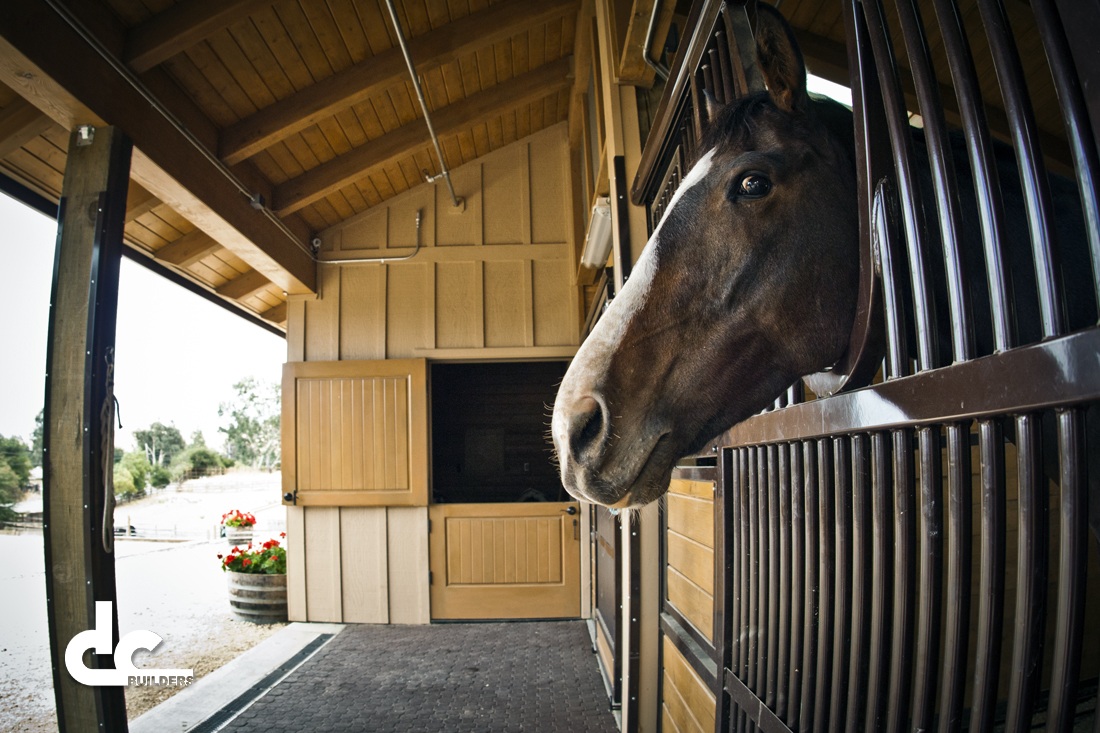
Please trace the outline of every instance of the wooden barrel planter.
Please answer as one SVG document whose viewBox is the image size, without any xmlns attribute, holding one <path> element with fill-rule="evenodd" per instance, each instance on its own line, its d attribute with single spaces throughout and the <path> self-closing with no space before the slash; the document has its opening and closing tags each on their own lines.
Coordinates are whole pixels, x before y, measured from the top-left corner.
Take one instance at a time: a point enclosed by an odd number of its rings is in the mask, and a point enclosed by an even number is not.
<svg viewBox="0 0 1100 733">
<path fill-rule="evenodd" d="M 252 527 L 225 527 L 225 536 L 230 546 L 236 546 L 245 547 L 248 543 L 252 541 L 253 535 L 253 531 Z"/>
<path fill-rule="evenodd" d="M 287 618 L 287 586 L 285 574 L 262 574 L 240 573 L 231 571 L 226 573 L 228 579 L 229 599 L 232 611 L 238 618 L 255 623 L 266 623 L 285 622 Z"/>
</svg>

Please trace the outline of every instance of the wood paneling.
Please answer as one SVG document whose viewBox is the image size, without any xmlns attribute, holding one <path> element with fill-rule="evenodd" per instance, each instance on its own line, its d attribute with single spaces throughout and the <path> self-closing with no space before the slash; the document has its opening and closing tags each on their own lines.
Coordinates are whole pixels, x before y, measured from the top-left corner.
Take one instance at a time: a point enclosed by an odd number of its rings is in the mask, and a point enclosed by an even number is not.
<svg viewBox="0 0 1100 733">
<path fill-rule="evenodd" d="M 452 207 L 444 185 L 422 186 L 323 233 L 322 261 L 330 262 L 320 268 L 320 299 L 305 302 L 306 360 L 321 360 L 438 356 L 448 358 L 537 358 L 566 355 L 580 342 L 577 288 L 571 281 L 569 227 L 559 210 L 568 184 L 566 127 L 559 125 L 453 172 L 456 188 L 466 201 L 463 210 Z M 336 264 L 339 259 L 383 258 L 394 260 Z M 536 177 L 528 171 L 527 160 L 538 161 L 540 168 Z M 416 214 L 420 215 L 419 252 L 417 246 Z M 398 259 L 414 252 L 414 258 Z M 490 218 L 507 222 L 488 223 Z"/>
<path fill-rule="evenodd" d="M 377 362 L 290 363 L 284 369 L 283 396 L 283 491 L 295 493 L 299 505 L 423 505 L 427 503 L 427 431 L 426 366 L 423 360 L 394 360 Z"/>
<path fill-rule="evenodd" d="M 499 504 L 445 504 L 429 507 L 432 526 L 430 545 L 432 574 L 431 599 L 432 619 L 538 618 L 579 616 L 579 517 L 565 513 L 574 503 L 535 503 Z"/>
<path fill-rule="evenodd" d="M 428 527 L 428 511 L 426 507 L 389 507 L 387 511 L 389 544 L 388 549 L 389 591 L 390 608 L 388 620 L 392 623 L 413 624 L 425 624 L 430 621 L 428 576 L 429 572 Z"/>
<path fill-rule="evenodd" d="M 305 508 L 296 506 L 286 506 L 287 535 L 285 545 L 287 552 L 288 598 L 288 620 L 293 621 L 308 621 L 306 578 Z"/>
<path fill-rule="evenodd" d="M 336 507 L 315 507 L 304 514 L 304 528 L 306 604 L 309 621 L 332 622 L 343 622 L 341 565 L 340 510 Z"/>
<path fill-rule="evenodd" d="M 383 507 L 344 507 L 339 509 L 340 524 L 341 578 L 343 623 L 386 623 L 389 619 L 389 606 L 387 509 Z"/>
<path fill-rule="evenodd" d="M 672 642 L 666 637 L 663 641 L 663 673 L 662 716 L 666 724 L 665 731 L 670 730 L 668 722 L 675 726 L 674 730 L 693 733 L 708 733 L 715 730 L 715 720 L 716 714 L 715 697 L 687 662 Z"/>
<path fill-rule="evenodd" d="M 714 513 L 713 486 L 711 482 L 681 480 L 672 481 L 666 500 L 667 521 L 665 574 L 667 601 L 707 639 L 714 640 L 714 583 L 715 571 L 714 548 Z"/>
</svg>

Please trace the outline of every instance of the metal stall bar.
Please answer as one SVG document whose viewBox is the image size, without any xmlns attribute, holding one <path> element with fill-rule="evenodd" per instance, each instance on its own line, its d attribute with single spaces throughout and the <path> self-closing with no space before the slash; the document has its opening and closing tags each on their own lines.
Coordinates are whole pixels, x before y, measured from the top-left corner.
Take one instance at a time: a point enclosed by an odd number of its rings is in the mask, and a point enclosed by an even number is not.
<svg viewBox="0 0 1100 733">
<path fill-rule="evenodd" d="M 861 718 L 866 702 L 868 679 L 868 627 L 871 622 L 872 568 L 870 560 L 873 546 L 872 505 L 870 479 L 870 459 L 867 436 L 858 434 L 851 437 L 852 451 L 852 568 L 851 579 L 852 595 L 850 668 L 848 674 L 848 698 L 846 702 L 846 717 L 843 730 L 859 730 Z"/>
<path fill-rule="evenodd" d="M 834 478 L 833 482 L 834 546 L 834 566 L 836 570 L 833 625 L 833 656 L 830 676 L 832 681 L 831 699 L 829 703 L 830 730 L 840 731 L 845 729 L 847 695 L 848 691 L 842 681 L 847 678 L 849 667 L 850 643 L 853 630 L 851 623 L 853 602 L 852 566 L 853 562 L 852 474 L 853 466 L 851 441 L 845 435 L 832 438 Z"/>
<path fill-rule="evenodd" d="M 818 535 L 819 531 L 818 486 L 818 469 L 816 445 L 814 441 L 806 440 L 801 443 L 803 462 L 803 488 L 805 519 L 805 602 L 803 618 L 803 644 L 801 701 L 798 723 L 799 730 L 811 730 L 815 722 L 814 695 L 817 679 L 818 634 L 824 633 L 819 624 L 819 550 Z"/>
<path fill-rule="evenodd" d="M 912 728 L 930 731 L 934 722 L 937 676 L 941 667 L 939 659 L 943 594 L 943 493 L 940 431 L 939 427 L 924 427 L 918 430 L 920 465 L 920 541 L 918 606 L 913 695 Z"/>
<path fill-rule="evenodd" d="M 802 666 L 805 626 L 802 617 L 806 604 L 805 568 L 807 563 L 805 517 L 806 506 L 803 477 L 801 445 L 796 442 L 785 445 L 789 456 L 791 479 L 791 559 L 792 563 L 791 584 L 790 619 L 791 633 L 790 648 L 786 723 L 793 729 L 798 729 L 801 701 L 802 677 Z"/>
<path fill-rule="evenodd" d="M 1042 646 L 1046 623 L 1046 604 L 1048 573 L 1048 501 L 1043 472 L 1040 416 L 1032 414 L 1018 416 L 1015 421 L 1018 485 L 1018 549 L 1013 650 L 1006 717 L 1006 731 L 1029 731 L 1039 688 L 1043 662 Z"/>
<path fill-rule="evenodd" d="M 925 140 L 927 144 L 941 241 L 946 269 L 953 356 L 955 361 L 967 360 L 973 356 L 974 336 L 966 280 L 959 247 L 962 217 L 959 206 L 958 190 L 951 147 L 948 137 L 942 102 L 928 46 L 926 33 L 916 0 L 900 0 L 896 4 L 922 118 Z"/>
<path fill-rule="evenodd" d="M 909 712 L 912 674 L 915 596 L 916 510 L 914 491 L 913 431 L 907 428 L 892 430 L 893 452 L 894 527 L 893 578 L 894 601 L 892 627 L 888 730 L 899 731 L 905 727 Z"/>
<path fill-rule="evenodd" d="M 1095 139 L 1092 135 L 1081 83 L 1076 73 L 1062 21 L 1053 2 L 1037 2 L 1032 5 L 1064 116 L 1066 131 L 1072 155 L 1088 239 L 1095 298 L 1100 311 L 1100 192 L 1097 187 L 1100 180 L 1100 166 Z"/>
<path fill-rule="evenodd" d="M 835 524 L 833 497 L 834 487 L 833 452 L 830 438 L 821 438 L 816 442 L 817 452 L 818 503 L 819 583 L 819 622 L 817 664 L 813 703 L 814 707 L 814 731 L 828 730 L 828 709 L 833 681 L 832 674 L 834 609 L 836 559 L 833 535 Z"/>
<path fill-rule="evenodd" d="M 1083 415 L 1079 407 L 1057 411 L 1060 475 L 1058 595 L 1055 616 L 1056 624 L 1053 648 L 1054 655 L 1050 704 L 1048 711 L 1048 729 L 1055 731 L 1071 731 L 1079 679 L 1085 621 L 1084 617 L 1088 544 L 1086 482 L 1087 475 Z"/>
<path fill-rule="evenodd" d="M 1000 0 L 977 0 L 991 50 L 1019 167 L 1031 239 L 1043 337 L 1047 338 L 1064 333 L 1064 315 L 1062 311 L 1061 290 L 1057 281 L 1058 264 L 1053 242 L 1053 213 L 1048 181 L 1038 140 L 1038 128 L 1034 118 L 1019 56 L 1013 40 L 1004 8 Z"/>
<path fill-rule="evenodd" d="M 880 0 L 868 0 L 862 3 L 882 93 L 893 156 L 901 213 L 908 255 L 910 284 L 914 303 L 914 316 L 917 345 L 917 370 L 921 371 L 937 367 L 937 339 L 935 327 L 935 303 L 930 290 L 930 274 L 926 260 L 922 198 L 913 165 L 911 132 L 898 77 L 897 67 Z"/>
<path fill-rule="evenodd" d="M 971 456 L 969 440 L 970 432 L 969 423 L 954 423 L 947 426 L 947 531 L 944 642 L 945 658 L 943 664 L 944 673 L 940 688 L 939 732 L 944 733 L 958 729 L 962 724 L 969 644 L 972 540 Z"/>
<path fill-rule="evenodd" d="M 877 431 L 871 435 L 872 544 L 871 619 L 870 628 L 867 703 L 863 727 L 868 730 L 877 730 L 885 720 L 887 695 L 883 693 L 884 681 L 888 680 L 889 659 L 888 642 L 892 612 L 892 571 L 887 566 L 893 541 L 893 506 L 890 463 L 890 445 L 885 432 Z"/>
<path fill-rule="evenodd" d="M 761 458 L 766 461 L 766 503 L 762 502 L 767 512 L 768 542 L 767 550 L 768 570 L 768 582 L 767 586 L 768 608 L 766 632 L 767 665 L 765 677 L 765 704 L 772 710 L 776 710 L 778 669 L 780 665 L 778 642 L 781 619 L 779 612 L 780 550 L 780 517 L 778 483 L 778 447 L 772 444 L 761 449 Z"/>
<path fill-rule="evenodd" d="M 978 615 L 977 644 L 970 726 L 971 730 L 990 730 L 994 720 L 999 677 L 1004 610 L 1005 536 L 1005 497 L 1004 442 L 999 418 L 979 420 L 979 446 L 981 481 L 980 554 L 979 604 Z"/>
<path fill-rule="evenodd" d="M 791 609 L 791 532 L 792 522 L 789 453 L 786 445 L 781 444 L 773 447 L 776 453 L 776 469 L 778 473 L 779 527 L 779 570 L 778 575 L 779 589 L 777 625 L 778 639 L 774 668 L 777 691 L 775 710 L 778 717 L 784 720 L 787 716 L 787 699 L 790 655 Z"/>
<path fill-rule="evenodd" d="M 993 147 L 972 55 L 957 4 L 951 0 L 932 0 L 950 64 L 953 85 L 959 105 L 970 164 L 973 173 L 975 193 L 982 236 L 983 254 L 990 297 L 990 311 L 994 351 L 999 352 L 1014 347 L 1016 340 L 1011 315 L 1012 298 L 1002 244 L 1006 239 L 1002 198 L 993 151 Z"/>
</svg>

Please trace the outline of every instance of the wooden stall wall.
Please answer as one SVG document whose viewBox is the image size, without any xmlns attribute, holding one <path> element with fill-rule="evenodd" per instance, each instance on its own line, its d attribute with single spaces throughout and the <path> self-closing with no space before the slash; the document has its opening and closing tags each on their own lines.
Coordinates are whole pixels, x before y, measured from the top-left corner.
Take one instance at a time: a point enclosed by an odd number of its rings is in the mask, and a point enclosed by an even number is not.
<svg viewBox="0 0 1100 733">
<path fill-rule="evenodd" d="M 660 712 L 662 731 L 711 731 L 715 729 L 717 676 L 716 630 L 720 610 L 715 602 L 717 571 L 721 564 L 716 564 L 716 527 L 721 521 L 715 495 L 714 470 L 710 468 L 682 469 L 676 471 L 667 494 L 663 528 L 663 591 L 661 601 L 661 679 Z"/>
<path fill-rule="evenodd" d="M 313 299 L 291 296 L 288 308 L 288 362 L 321 362 L 411 359 L 529 359 L 571 357 L 579 344 L 580 312 L 568 201 L 571 197 L 567 130 L 564 122 L 452 171 L 455 189 L 465 205 L 455 209 L 443 183 L 420 186 L 320 234 L 319 294 Z M 405 506 L 354 506 L 338 501 L 328 506 L 288 506 L 289 598 L 291 620 L 390 623 L 426 623 L 430 620 L 427 498 Z M 335 259 L 383 257 L 389 261 L 336 264 Z M 298 456 L 296 445 L 284 440 L 284 456 Z M 423 465 L 410 469 L 428 471 L 426 456 Z"/>
<path fill-rule="evenodd" d="M 580 305 L 573 275 L 572 230 L 568 207 L 570 184 L 567 130 L 563 123 L 455 170 L 451 176 L 463 206 L 454 208 L 444 184 L 421 186 L 321 234 L 320 297 L 291 303 L 288 326 L 292 360 L 303 361 L 421 357 L 463 359 L 570 357 L 579 342 Z M 384 257 L 389 261 L 337 265 L 324 260 Z M 411 259 L 397 260 L 415 252 L 418 236 L 421 248 Z"/>
</svg>

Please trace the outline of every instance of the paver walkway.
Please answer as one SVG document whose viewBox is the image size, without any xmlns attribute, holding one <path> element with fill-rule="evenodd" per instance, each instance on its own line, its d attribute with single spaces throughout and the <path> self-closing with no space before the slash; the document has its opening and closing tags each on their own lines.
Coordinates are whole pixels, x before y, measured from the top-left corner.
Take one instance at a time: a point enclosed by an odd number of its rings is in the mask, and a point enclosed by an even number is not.
<svg viewBox="0 0 1100 733">
<path fill-rule="evenodd" d="M 357 625 L 348 627 L 289 676 L 220 730 L 238 733 L 272 732 L 379 731 L 406 733 L 448 731 L 559 731 L 563 733 L 617 733 L 616 723 L 609 706 L 585 624 L 581 621 L 551 622 L 443 624 L 424 626 L 389 626 Z"/>
</svg>

